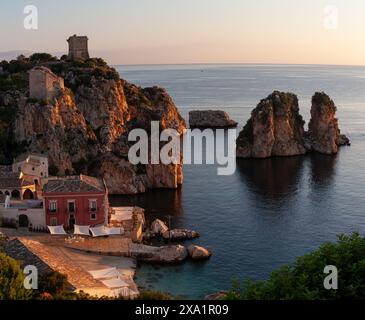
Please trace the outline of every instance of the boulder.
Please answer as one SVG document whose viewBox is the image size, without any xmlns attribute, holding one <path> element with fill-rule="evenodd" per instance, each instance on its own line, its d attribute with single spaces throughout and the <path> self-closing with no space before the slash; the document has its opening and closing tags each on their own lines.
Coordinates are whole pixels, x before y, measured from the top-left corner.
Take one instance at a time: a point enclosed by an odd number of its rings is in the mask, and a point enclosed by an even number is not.
<svg viewBox="0 0 365 320">
<path fill-rule="evenodd" d="M 301 155 L 306 153 L 304 137 L 304 121 L 302 117 L 299 113 L 298 99 L 295 94 L 275 91 L 265 99 L 261 100 L 257 107 L 252 111 L 251 116 L 246 125 L 240 133 L 237 142 L 237 157 L 242 158 L 266 158 L 274 156 L 288 156 Z"/>
<path fill-rule="evenodd" d="M 190 257 L 195 260 L 201 260 L 208 259 L 211 257 L 212 253 L 207 249 L 203 247 L 195 245 L 190 245 L 188 248 L 188 252 Z"/>
<path fill-rule="evenodd" d="M 177 245 L 156 247 L 144 245 L 133 245 L 130 249 L 131 255 L 140 261 L 148 262 L 153 263 L 177 263 L 181 262 L 187 258 L 188 254 L 187 249 L 181 245 Z"/>
<path fill-rule="evenodd" d="M 169 230 L 165 223 L 160 220 L 161 219 L 157 219 L 153 221 L 151 226 L 151 230 L 153 234 L 157 234 L 162 235 L 167 232 Z"/>
<path fill-rule="evenodd" d="M 191 128 L 223 128 L 236 127 L 238 123 L 231 119 L 227 113 L 223 111 L 219 110 L 207 110 L 205 111 L 193 111 L 189 112 L 189 123 Z"/>
<path fill-rule="evenodd" d="M 162 234 L 162 235 L 164 239 L 179 240 L 191 240 L 199 237 L 199 233 L 195 231 L 186 229 L 172 229 L 174 230 L 167 231 Z"/>
<path fill-rule="evenodd" d="M 174 246 L 167 246 L 161 247 L 158 251 L 158 256 L 159 262 L 170 263 L 177 263 L 182 261 L 186 259 L 188 255 L 187 251 L 185 247 L 181 245 L 178 245 Z"/>
<path fill-rule="evenodd" d="M 350 141 L 345 135 L 341 135 L 339 128 L 338 121 L 336 117 L 336 108 L 335 104 L 328 95 L 323 92 L 316 92 L 312 98 L 311 117 L 308 128 L 309 128 L 307 135 L 307 146 L 308 150 L 330 155 L 338 153 L 338 148 L 343 145 L 350 145 Z"/>
</svg>

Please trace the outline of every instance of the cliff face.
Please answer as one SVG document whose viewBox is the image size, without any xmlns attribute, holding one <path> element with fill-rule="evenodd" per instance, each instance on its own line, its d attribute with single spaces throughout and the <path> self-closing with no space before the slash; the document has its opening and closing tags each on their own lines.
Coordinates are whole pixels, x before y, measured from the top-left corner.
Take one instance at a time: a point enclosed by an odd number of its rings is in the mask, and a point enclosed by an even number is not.
<svg viewBox="0 0 365 320">
<path fill-rule="evenodd" d="M 285 156 L 302 155 L 310 151 L 318 152 L 324 154 L 336 154 L 340 145 L 349 145 L 351 141 L 345 136 L 340 134 L 337 117 L 335 117 L 336 109 L 334 102 L 324 93 L 316 93 L 312 99 L 311 118 L 308 132 L 304 131 L 304 122 L 302 117 L 299 113 L 298 100 L 294 94 L 278 92 L 276 91 L 268 97 L 260 102 L 256 108 L 252 111 L 251 117 L 239 135 L 237 142 L 237 157 L 242 158 L 266 158 L 274 156 Z"/>
<path fill-rule="evenodd" d="M 265 158 L 273 156 L 288 156 L 300 154 L 304 154 L 306 150 L 304 146 L 304 122 L 302 118 L 299 114 L 298 99 L 294 94 L 275 91 L 269 96 L 261 101 L 258 105 L 252 112 L 251 117 L 237 139 L 237 157 L 244 158 Z"/>
<path fill-rule="evenodd" d="M 338 120 L 335 115 L 337 109 L 334 103 L 329 96 L 322 92 L 322 93 L 317 92 L 312 98 L 311 117 L 308 128 L 309 128 L 307 136 L 308 140 L 308 149 L 325 154 L 337 154 L 339 146 L 350 144 L 349 139 L 345 136 L 340 134 L 338 123 Z"/>
<path fill-rule="evenodd" d="M 49 154 L 50 174 L 59 175 L 82 173 L 105 178 L 111 194 L 132 194 L 144 192 L 151 188 L 177 188 L 182 182 L 182 165 L 131 165 L 127 158 L 130 145 L 127 139 L 129 131 L 135 128 L 149 129 L 152 121 L 160 121 L 160 129 L 173 128 L 181 132 L 185 129 L 185 123 L 171 98 L 164 89 L 155 87 L 143 89 L 128 83 L 116 76 L 113 70 L 104 64 L 101 71 L 92 66 L 73 66 L 66 62 L 60 61 L 49 66 L 56 73 L 64 78 L 66 87 L 53 101 L 36 101 L 27 98 L 27 90 L 12 90 L 0 91 L 0 107 L 11 111 L 11 122 L 4 131 L 0 130 L 1 138 L 11 137 L 18 153 L 26 151 Z M 0 126 L 5 128 L 0 119 Z M 15 150 L 9 146 L 9 150 Z"/>
</svg>

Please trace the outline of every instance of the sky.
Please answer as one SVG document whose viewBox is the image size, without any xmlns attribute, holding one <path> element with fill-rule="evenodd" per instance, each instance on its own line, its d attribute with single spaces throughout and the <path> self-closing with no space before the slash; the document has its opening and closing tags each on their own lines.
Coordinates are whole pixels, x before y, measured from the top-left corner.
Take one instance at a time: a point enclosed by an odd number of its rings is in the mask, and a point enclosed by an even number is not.
<svg viewBox="0 0 365 320">
<path fill-rule="evenodd" d="M 106 0 L 102 1 L 98 0 L 13 0 L 0 2 L 0 57 L 6 57 L 22 52 L 50 52 L 59 55 L 68 51 L 66 39 L 73 34 L 89 36 L 89 48 L 92 56 L 101 56 L 110 64 L 163 64 L 208 63 L 327 64 L 352 65 L 365 65 L 365 0 Z M 35 5 L 38 10 L 38 30 L 25 30 L 23 21 L 26 16 L 23 11 L 26 5 Z"/>
</svg>

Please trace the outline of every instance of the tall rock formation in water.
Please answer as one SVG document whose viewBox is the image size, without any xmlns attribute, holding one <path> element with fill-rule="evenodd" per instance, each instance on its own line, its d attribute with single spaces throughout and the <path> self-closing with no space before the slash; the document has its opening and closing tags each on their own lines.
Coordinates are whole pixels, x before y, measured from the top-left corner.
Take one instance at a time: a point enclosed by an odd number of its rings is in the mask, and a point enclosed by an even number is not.
<svg viewBox="0 0 365 320">
<path fill-rule="evenodd" d="M 275 91 L 269 96 L 261 101 L 258 105 L 252 112 L 251 116 L 246 125 L 240 133 L 237 142 L 237 157 L 242 158 L 266 158 L 274 156 L 285 156 L 302 155 L 309 151 L 318 152 L 324 154 L 337 154 L 339 146 L 346 145 L 350 145 L 349 139 L 344 135 L 340 134 L 337 117 L 335 117 L 336 109 L 334 102 L 324 93 L 315 93 L 312 99 L 311 116 L 308 133 L 304 131 L 304 121 L 302 117 L 299 113 L 298 100 L 295 94 Z"/>
<path fill-rule="evenodd" d="M 304 144 L 304 122 L 299 113 L 298 100 L 294 94 L 275 91 L 265 99 L 262 100 L 252 112 L 251 117 L 237 139 L 237 157 L 244 158 L 266 158 L 274 156 L 289 156 L 301 154 L 305 154 L 306 150 Z"/>
<path fill-rule="evenodd" d="M 322 92 L 316 92 L 312 98 L 311 117 L 308 128 L 307 139 L 307 149 L 324 154 L 335 154 L 338 152 L 338 148 L 342 145 L 350 145 L 349 139 L 345 135 L 341 135 L 339 129 L 338 120 L 336 117 L 336 111 L 337 109 L 333 101 L 329 96 Z"/>
<path fill-rule="evenodd" d="M 90 59 L 83 61 L 67 61 L 52 59 L 52 61 L 40 61 L 32 58 L 22 61 L 21 70 L 16 70 L 19 62 L 2 63 L 3 73 L 0 80 L 0 162 L 4 164 L 11 163 L 13 157 L 22 152 L 27 151 L 49 154 L 50 174 L 59 175 L 82 173 L 105 178 L 110 193 L 119 194 L 133 194 L 143 192 L 150 188 L 177 188 L 182 182 L 182 165 L 132 165 L 128 160 L 128 152 L 131 145 L 127 138 L 130 131 L 136 128 L 142 128 L 149 132 L 152 120 L 160 122 L 160 129 L 172 128 L 182 133 L 186 126 L 173 101 L 164 89 L 156 87 L 143 89 L 120 79 L 118 73 L 101 59 Z M 65 86 L 55 99 L 42 101 L 28 98 L 27 72 L 38 64 L 49 68 L 56 74 L 65 79 Z"/>
</svg>

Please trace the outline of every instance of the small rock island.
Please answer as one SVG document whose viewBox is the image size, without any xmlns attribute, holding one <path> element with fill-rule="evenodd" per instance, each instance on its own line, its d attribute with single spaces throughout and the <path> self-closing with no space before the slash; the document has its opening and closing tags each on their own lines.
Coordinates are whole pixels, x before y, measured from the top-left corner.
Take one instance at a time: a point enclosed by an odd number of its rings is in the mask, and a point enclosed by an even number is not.
<svg viewBox="0 0 365 320">
<path fill-rule="evenodd" d="M 227 113 L 223 111 L 219 110 L 206 110 L 202 111 L 198 110 L 189 112 L 189 122 L 190 128 L 229 128 L 236 127 L 238 123 L 231 119 Z"/>
</svg>

